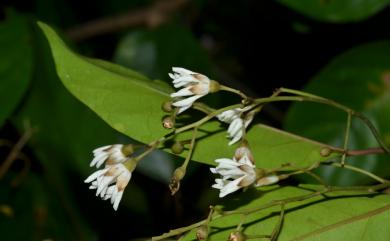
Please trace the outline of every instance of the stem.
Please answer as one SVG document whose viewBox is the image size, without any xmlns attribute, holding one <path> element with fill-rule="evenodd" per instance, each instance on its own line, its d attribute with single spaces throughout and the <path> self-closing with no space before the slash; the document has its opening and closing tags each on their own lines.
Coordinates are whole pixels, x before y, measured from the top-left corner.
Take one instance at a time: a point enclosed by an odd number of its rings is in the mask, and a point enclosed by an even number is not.
<svg viewBox="0 0 390 241">
<path fill-rule="evenodd" d="M 341 166 L 344 166 L 345 164 L 345 160 L 347 155 L 348 147 L 349 137 L 350 129 L 351 125 L 352 115 L 350 111 L 348 111 L 347 125 L 345 135 L 343 148 L 344 152 L 342 155 L 341 160 Z"/>
<path fill-rule="evenodd" d="M 346 164 L 334 163 L 330 164 L 333 166 L 334 166 L 348 169 L 365 175 L 370 177 L 375 180 L 381 183 L 387 183 L 390 182 L 372 173 L 362 169 L 352 166 Z"/>
<path fill-rule="evenodd" d="M 362 120 L 370 129 L 377 141 L 384 151 L 385 152 L 388 154 L 390 154 L 390 150 L 388 146 L 383 142 L 379 133 L 375 127 L 372 123 L 367 117 L 362 114 L 358 112 L 355 112 L 354 115 Z"/>
<path fill-rule="evenodd" d="M 371 193 L 390 187 L 390 182 L 386 182 L 380 184 L 369 186 L 362 186 L 340 187 L 330 186 L 318 191 L 308 194 L 269 202 L 270 203 L 263 204 L 255 208 L 243 210 L 226 211 L 213 217 L 212 220 L 214 220 L 225 217 L 231 215 L 237 215 L 241 214 L 248 215 L 271 207 L 285 205 L 289 203 L 298 202 L 306 200 L 320 196 L 327 193 L 343 191 L 365 191 Z M 205 219 L 198 222 L 188 226 L 172 230 L 162 235 L 152 238 L 152 241 L 156 241 L 183 233 L 191 230 L 207 223 L 208 219 Z"/>
<path fill-rule="evenodd" d="M 199 111 L 203 112 L 208 115 L 209 114 L 210 114 L 216 110 L 203 103 L 198 102 L 194 102 L 196 103 L 193 103 L 193 109 L 199 110 Z"/>
<path fill-rule="evenodd" d="M 15 144 L 8 155 L 5 160 L 0 167 L 0 179 L 3 178 L 3 177 L 8 170 L 12 164 L 18 157 L 22 148 L 26 145 L 26 144 L 33 134 L 34 130 L 30 128 L 26 130 L 26 131 L 16 144 Z"/>
<path fill-rule="evenodd" d="M 385 153 L 384 149 L 380 147 L 378 148 L 371 148 L 359 150 L 348 150 L 347 152 L 347 156 L 358 156 L 362 155 L 377 154 L 381 154 Z"/>
<path fill-rule="evenodd" d="M 182 163 L 182 167 L 183 167 L 185 171 L 187 167 L 192 155 L 195 145 L 196 138 L 197 134 L 197 127 L 195 127 L 193 131 L 193 133 L 190 145 L 189 147 L 189 151 L 187 156 L 183 164 Z"/>
<path fill-rule="evenodd" d="M 279 219 L 271 235 L 270 239 L 271 241 L 275 241 L 279 235 L 281 228 L 283 223 L 285 210 L 284 207 L 286 205 L 282 204 L 281 205 L 281 210 L 280 214 Z"/>
<path fill-rule="evenodd" d="M 246 100 L 247 99 L 249 99 L 244 93 L 239 90 L 223 85 L 220 85 L 220 90 L 229 92 L 234 93 L 240 96 L 241 97 Z"/>
<path fill-rule="evenodd" d="M 184 227 L 172 230 L 159 236 L 152 237 L 152 241 L 156 241 L 164 239 L 170 237 L 175 236 L 180 234 L 191 230 L 205 224 L 207 220 L 207 219 L 200 221 L 191 225 Z"/>
<path fill-rule="evenodd" d="M 137 163 L 141 160 L 147 155 L 152 152 L 152 151 L 156 149 L 156 147 L 160 144 L 161 140 L 160 138 L 159 140 L 158 140 L 151 142 L 151 144 L 147 145 L 150 147 L 147 150 L 138 156 L 136 158 Z"/>
</svg>

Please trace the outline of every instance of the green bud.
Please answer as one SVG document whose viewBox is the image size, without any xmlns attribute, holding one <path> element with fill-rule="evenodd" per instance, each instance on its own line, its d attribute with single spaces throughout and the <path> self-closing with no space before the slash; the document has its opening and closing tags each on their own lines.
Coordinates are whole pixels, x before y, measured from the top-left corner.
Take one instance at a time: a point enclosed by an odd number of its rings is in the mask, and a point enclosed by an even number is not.
<svg viewBox="0 0 390 241">
<path fill-rule="evenodd" d="M 171 113 L 173 110 L 172 101 L 167 101 L 163 102 L 163 103 L 161 107 L 164 112 Z"/>
<path fill-rule="evenodd" d="M 184 149 L 184 145 L 180 142 L 176 142 L 172 145 L 171 149 L 174 154 L 180 154 L 182 153 Z"/>
<path fill-rule="evenodd" d="M 173 195 L 179 190 L 180 186 L 180 182 L 184 177 L 186 172 L 185 168 L 181 166 L 182 167 L 177 168 L 174 172 L 169 185 L 170 191 L 171 191 L 171 195 Z"/>
<path fill-rule="evenodd" d="M 165 116 L 163 119 L 162 123 L 163 127 L 167 129 L 171 129 L 173 128 L 175 123 L 173 118 L 170 116 Z"/>
<path fill-rule="evenodd" d="M 208 236 L 208 227 L 205 225 L 203 225 L 199 227 L 198 228 L 196 232 L 196 236 L 198 240 L 206 240 Z"/>
<path fill-rule="evenodd" d="M 326 157 L 330 155 L 332 151 L 330 148 L 326 147 L 325 147 L 321 149 L 320 154 L 321 156 Z"/>
<path fill-rule="evenodd" d="M 246 236 L 242 233 L 238 231 L 236 231 L 231 233 L 230 234 L 228 240 L 229 241 L 244 241 L 246 240 Z"/>
</svg>

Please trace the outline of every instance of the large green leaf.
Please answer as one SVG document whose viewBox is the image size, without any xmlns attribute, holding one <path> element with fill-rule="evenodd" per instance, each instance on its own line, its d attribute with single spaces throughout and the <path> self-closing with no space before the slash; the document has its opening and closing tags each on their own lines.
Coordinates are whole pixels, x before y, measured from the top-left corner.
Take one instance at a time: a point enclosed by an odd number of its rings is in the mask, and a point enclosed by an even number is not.
<svg viewBox="0 0 390 241">
<path fill-rule="evenodd" d="M 90 228 L 81 212 L 80 207 L 85 207 L 93 205 L 98 209 L 103 208 L 102 215 L 106 212 L 112 214 L 112 210 L 109 204 L 95 197 L 94 192 L 84 191 L 87 186 L 82 180 L 94 170 L 88 166 L 92 158 L 92 150 L 97 147 L 109 144 L 129 142 L 129 138 L 115 131 L 103 121 L 93 112 L 74 98 L 61 83 L 57 76 L 48 43 L 38 28 L 34 29 L 40 33 L 35 35 L 34 44 L 37 53 L 35 61 L 40 63 L 40 67 L 35 70 L 31 89 L 26 97 L 26 101 L 13 118 L 13 122 L 22 133 L 24 131 L 23 122 L 27 120 L 32 126 L 38 130 L 33 136 L 29 145 L 34 155 L 39 161 L 44 170 L 44 176 L 50 181 L 48 185 L 53 193 L 53 202 L 62 201 L 66 206 L 64 219 L 68 221 L 61 227 L 73 236 L 68 240 L 89 240 L 93 239 Z M 131 213 L 148 213 L 148 207 L 144 194 L 135 183 L 130 183 L 128 187 L 129 191 L 124 195 L 121 205 L 123 211 L 136 210 Z M 104 226 L 108 228 L 112 227 L 117 223 L 113 222 Z M 74 231 L 74 226 L 79 230 Z M 134 197 L 132 193 L 137 193 Z"/>
<path fill-rule="evenodd" d="M 40 22 L 41 27 L 49 41 L 59 77 L 70 92 L 99 115 L 104 120 L 115 129 L 141 142 L 148 143 L 168 133 L 161 125 L 161 119 L 164 114 L 160 109 L 161 103 L 169 99 L 168 92 L 163 90 L 167 88 L 159 82 L 149 80 L 130 71 L 126 74 L 124 68 L 106 62 L 86 60 L 68 49 L 63 42 L 51 28 Z M 263 125 L 255 125 L 248 134 L 248 138 L 251 144 L 259 166 L 266 167 L 277 167 L 286 162 L 292 162 L 299 166 L 306 166 L 317 161 L 324 160 L 326 157 L 321 157 L 320 152 L 325 145 L 292 135 Z M 226 127 L 214 121 L 202 126 L 200 133 L 209 137 L 201 139 L 197 142 L 197 146 L 193 159 L 202 163 L 214 164 L 214 159 L 233 155 L 234 147 L 227 146 Z M 187 139 L 191 134 L 187 133 L 178 137 L 180 139 Z"/>
<path fill-rule="evenodd" d="M 380 195 L 374 196 L 360 192 L 352 192 L 336 192 L 303 201 L 291 203 L 285 206 L 285 215 L 278 241 L 317 240 L 315 241 L 338 240 L 385 241 L 390 239 L 390 233 L 385 224 L 389 222 L 390 218 L 390 195 Z M 246 210 L 257 207 L 278 200 L 305 195 L 312 193 L 308 188 L 315 190 L 321 190 L 321 187 L 311 186 L 304 186 L 303 188 L 297 187 L 272 187 L 264 188 L 263 192 L 252 190 L 235 196 L 223 204 L 223 210 Z M 279 218 L 280 206 L 262 210 L 251 214 L 246 217 L 243 227 L 246 234 L 251 235 L 270 235 Z M 242 219 L 241 215 L 236 214 L 215 220 L 211 222 L 211 231 L 208 241 L 217 241 L 226 240 L 230 233 L 234 231 L 237 225 Z M 196 240 L 194 230 L 183 239 L 183 241 Z M 245 205 L 242 201 L 246 201 Z"/>
<path fill-rule="evenodd" d="M 303 90 L 335 100 L 367 115 L 378 129 L 386 143 L 390 146 L 390 42 L 378 42 L 364 45 L 351 50 L 338 57 L 326 67 L 315 77 L 310 82 Z M 288 130 L 300 133 L 304 136 L 335 145 L 342 146 L 346 126 L 347 116 L 342 112 L 330 107 L 307 103 L 293 105 L 287 116 L 285 125 Z M 373 155 L 349 158 L 347 162 L 384 176 L 390 176 L 389 161 L 389 155 Z M 354 119 L 351 128 L 349 149 L 362 149 L 379 146 L 367 127 L 359 119 Z M 356 176 L 351 172 L 343 172 L 330 169 L 324 169 L 322 175 L 338 184 L 354 184 L 368 181 L 361 176 Z"/>
<path fill-rule="evenodd" d="M 309 17 L 313 18 L 317 20 L 331 22 L 339 23 L 344 22 L 352 22 L 362 20 L 367 18 L 375 14 L 384 8 L 389 4 L 389 0 L 320 0 L 277 0 L 281 3 Z"/>
<path fill-rule="evenodd" d="M 27 88 L 31 76 L 32 62 L 32 46 L 30 32 L 28 23 L 24 17 L 13 12 L 10 12 L 9 16 L 6 21 L 0 25 L 0 101 L 1 105 L 0 112 L 0 126 L 4 123 L 5 119 L 11 114 L 23 96 Z"/>
</svg>

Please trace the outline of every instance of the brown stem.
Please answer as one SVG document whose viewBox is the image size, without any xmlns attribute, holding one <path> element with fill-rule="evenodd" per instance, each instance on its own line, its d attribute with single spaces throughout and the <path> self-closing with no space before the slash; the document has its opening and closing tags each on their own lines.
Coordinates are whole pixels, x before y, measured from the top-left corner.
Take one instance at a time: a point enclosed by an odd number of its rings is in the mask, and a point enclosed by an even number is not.
<svg viewBox="0 0 390 241">
<path fill-rule="evenodd" d="M 373 148 L 358 150 L 349 150 L 346 152 L 347 156 L 358 156 L 362 155 L 379 154 L 383 154 L 386 152 L 380 147 L 376 147 L 378 148 Z"/>
<path fill-rule="evenodd" d="M 168 21 L 174 11 L 178 10 L 189 2 L 188 0 L 166 0 L 164 1 L 157 1 L 151 6 L 134 10 L 133 9 L 121 15 L 107 17 L 96 19 L 74 27 L 67 30 L 66 35 L 72 40 L 77 42 L 96 36 L 109 33 L 136 26 L 143 26 L 156 27 Z"/>
<path fill-rule="evenodd" d="M 18 157 L 20 154 L 20 152 L 23 147 L 31 137 L 34 131 L 33 129 L 29 128 L 28 128 L 21 138 L 19 140 L 13 147 L 8 155 L 5 160 L 0 167 L 0 179 L 2 179 L 5 174 L 8 170 L 12 164 Z"/>
</svg>

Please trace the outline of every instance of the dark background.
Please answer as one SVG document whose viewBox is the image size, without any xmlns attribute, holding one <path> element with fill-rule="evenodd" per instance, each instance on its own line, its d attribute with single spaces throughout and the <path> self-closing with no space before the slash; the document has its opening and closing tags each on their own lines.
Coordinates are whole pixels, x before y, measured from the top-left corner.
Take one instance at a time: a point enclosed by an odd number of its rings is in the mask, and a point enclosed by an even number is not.
<svg viewBox="0 0 390 241">
<path fill-rule="evenodd" d="M 115 58 L 119 42 L 128 34 L 147 32 L 149 42 L 155 37 L 153 33 L 170 26 L 178 26 L 189 34 L 196 45 L 188 48 L 201 49 L 208 63 L 192 63 L 185 67 L 193 67 L 195 71 L 203 71 L 224 83 L 239 88 L 253 96 L 269 96 L 278 86 L 300 89 L 318 72 L 336 56 L 355 46 L 372 41 L 389 39 L 390 9 L 385 9 L 367 19 L 351 23 L 328 23 L 307 17 L 275 1 L 200 1 L 186 2 L 179 8 L 169 13 L 169 18 L 159 24 L 134 24 L 83 39 L 72 39 L 68 33 L 88 21 L 106 17 L 110 18 L 131 11 L 148 8 L 155 3 L 146 0 L 78 1 L 55 0 L 9 1 L 2 2 L 0 19 L 5 20 L 7 11 L 11 10 L 28 17 L 31 27 L 36 19 L 42 21 L 56 28 L 75 51 L 87 56 L 123 63 Z M 216 201 L 216 192 L 208 190 L 212 182 L 207 167 L 193 164 L 189 175 L 182 184 L 182 188 L 176 196 L 171 197 L 165 181 L 153 179 L 144 173 L 135 172 L 131 182 L 137 186 L 145 199 L 135 198 L 134 205 L 120 207 L 119 212 L 114 212 L 109 204 L 96 198 L 83 182 L 83 172 L 69 167 L 62 169 L 66 187 L 73 195 L 71 204 L 66 200 L 61 200 L 63 193 L 56 194 L 57 186 L 50 184 L 51 180 L 45 173 L 49 170 L 34 151 L 34 146 L 27 145 L 22 149 L 31 159 L 30 173 L 37 179 L 43 178 L 44 187 L 40 191 L 49 195 L 43 202 L 39 201 L 37 206 L 27 204 L 36 196 L 36 191 L 28 179 L 17 187 L 8 186 L 12 179 L 22 168 L 21 163 L 15 163 L 0 182 L 3 195 L 0 199 L 1 210 L 0 217 L 2 240 L 41 240 L 45 238 L 56 240 L 126 240 L 160 234 L 172 228 L 189 224 L 207 215 L 209 200 Z M 150 67 L 157 63 L 149 63 L 147 59 L 140 62 L 132 62 L 127 65 L 148 76 L 169 81 L 166 72 Z M 272 126 L 281 127 L 288 104 L 269 107 L 263 118 Z M 21 137 L 21 130 L 11 118 L 0 128 L 0 138 L 15 142 Z M 0 153 L 0 158 L 6 158 L 9 149 L 3 148 Z M 144 202 L 146 210 L 136 210 L 139 203 Z M 16 108 L 15 113 L 21 110 L 28 96 Z M 131 191 L 127 190 L 127 200 L 133 199 Z M 40 68 L 41 62 L 35 60 L 34 64 L 35 68 Z M 85 159 L 84 169 L 88 168 L 89 159 Z M 192 58 L 183 51 L 183 58 Z M 146 55 L 140 47 L 139 56 Z M 40 55 L 38 48 L 34 47 L 35 54 Z M 77 211 L 68 211 L 69 205 Z M 35 34 L 39 34 L 36 28 L 32 27 Z M 10 216 L 8 208 L 14 210 Z M 175 64 L 180 63 L 180 58 L 177 58 Z M 171 42 L 170 48 L 176 44 Z"/>
</svg>

